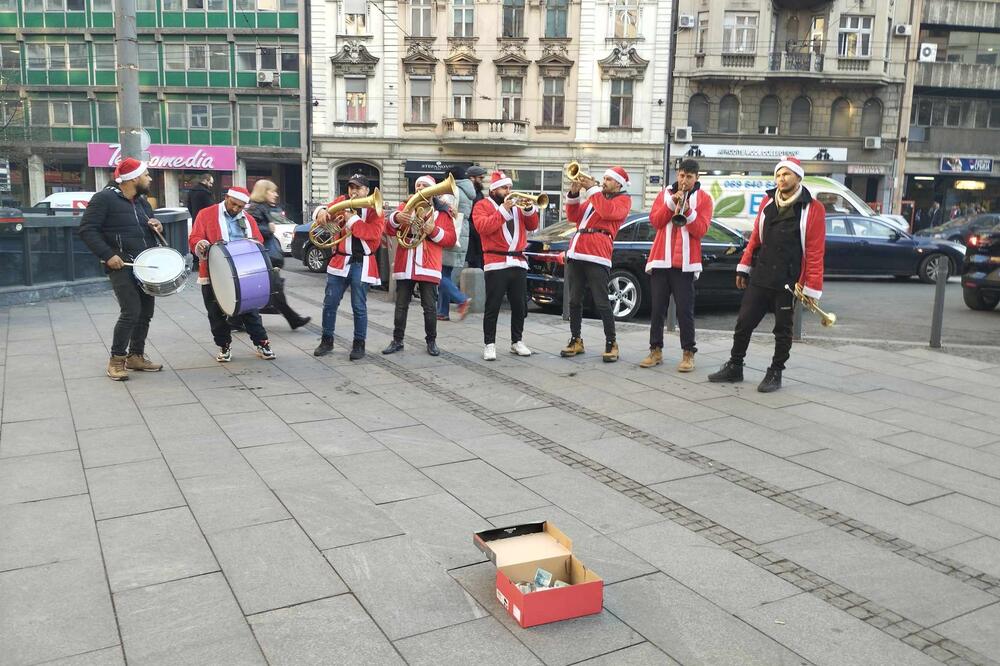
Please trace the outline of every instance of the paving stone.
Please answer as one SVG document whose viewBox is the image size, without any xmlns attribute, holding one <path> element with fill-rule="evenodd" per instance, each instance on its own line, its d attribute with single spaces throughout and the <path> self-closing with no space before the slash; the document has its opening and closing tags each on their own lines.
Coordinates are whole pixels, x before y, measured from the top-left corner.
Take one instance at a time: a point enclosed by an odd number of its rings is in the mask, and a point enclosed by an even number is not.
<svg viewBox="0 0 1000 666">
<path fill-rule="evenodd" d="M 734 417 L 726 417 L 698 423 L 701 427 L 723 436 L 719 439 L 728 439 L 742 443 L 776 456 L 783 457 L 814 451 L 825 447 L 815 443 L 809 438 L 781 432 L 746 422 Z"/>
<path fill-rule="evenodd" d="M 307 381 L 303 382 L 314 394 L 321 398 L 354 424 L 366 432 L 371 432 L 384 429 L 419 425 L 420 421 L 405 413 L 389 402 L 358 386 L 338 378 L 335 385 L 320 385 Z"/>
<path fill-rule="evenodd" d="M 627 664 L 631 666 L 680 666 L 679 664 L 651 643 L 643 643 L 606 654 L 578 663 L 582 666 L 618 666 L 622 664 Z"/>
<path fill-rule="evenodd" d="M 671 443 L 684 447 L 691 447 L 711 442 L 720 441 L 724 438 L 713 432 L 702 427 L 702 423 L 694 425 L 683 420 L 670 417 L 650 409 L 622 414 L 616 417 L 617 421 L 643 432 L 659 437 Z"/>
<path fill-rule="evenodd" d="M 78 451 L 59 452 L 5 459 L 0 459 L 0 505 L 26 502 L 85 493 L 87 488 Z"/>
<path fill-rule="evenodd" d="M 160 452 L 148 428 L 143 424 L 137 425 L 86 430 L 78 432 L 80 454 L 85 468 L 100 467 L 160 458 Z"/>
<path fill-rule="evenodd" d="M 917 432 L 908 432 L 882 438 L 885 442 L 895 445 L 923 456 L 941 461 L 996 478 L 1000 478 L 1000 456 L 991 454 L 988 447 L 980 448 L 975 448 L 962 444 L 957 444 L 932 436 Z"/>
<path fill-rule="evenodd" d="M 191 442 L 199 442 L 216 435 L 225 434 L 201 403 L 180 405 L 169 406 L 143 413 L 147 426 L 161 448 Z"/>
<path fill-rule="evenodd" d="M 831 481 L 829 477 L 797 464 L 757 450 L 752 447 L 735 442 L 721 442 L 698 447 L 697 452 L 701 454 L 784 489 L 793 491 Z"/>
<path fill-rule="evenodd" d="M 877 437 L 899 433 L 909 428 L 893 426 L 873 418 L 860 416 L 851 413 L 814 403 L 784 407 L 785 411 L 813 422 L 832 427 L 842 431 L 862 437 Z"/>
<path fill-rule="evenodd" d="M 213 388 L 192 389 L 201 404 L 208 413 L 214 416 L 241 413 L 259 413 L 266 410 L 265 404 L 244 386 L 233 386 Z"/>
<path fill-rule="evenodd" d="M 242 386 L 239 378 L 231 373 L 228 368 L 221 364 L 216 363 L 211 366 L 180 370 L 177 371 L 177 375 L 190 390 L 197 392 L 204 389 Z"/>
<path fill-rule="evenodd" d="M 231 529 L 281 520 L 290 516 L 281 503 L 255 472 L 251 470 L 243 473 L 201 476 L 180 480 L 178 483 L 202 531 L 207 534 Z"/>
<path fill-rule="evenodd" d="M 328 664 L 334 654 L 337 664 L 364 666 L 405 664 L 373 621 L 352 595 L 343 595 L 253 615 L 249 621 L 267 659 L 272 666 L 298 666 L 308 664 Z"/>
<path fill-rule="evenodd" d="M 97 525 L 105 558 L 111 590 L 116 592 L 197 575 L 218 570 L 218 566 L 188 508 L 182 507 L 101 521 Z"/>
<path fill-rule="evenodd" d="M 956 560 L 1000 579 L 1000 540 L 990 537 L 981 537 L 976 539 L 941 550 L 937 554 Z"/>
<path fill-rule="evenodd" d="M 375 503 L 379 504 L 431 494 L 439 491 L 438 485 L 393 452 L 386 450 L 338 457 L 332 461 L 340 472 L 360 489 Z"/>
<path fill-rule="evenodd" d="M 195 395 L 179 378 L 168 383 L 163 381 L 160 376 L 157 376 L 155 386 L 139 388 L 138 384 L 130 382 L 127 386 L 135 404 L 143 414 L 150 411 L 154 411 L 165 406 L 172 406 L 198 403 L 198 399 Z"/>
<path fill-rule="evenodd" d="M 772 666 L 780 664 L 799 665 L 802 659 L 777 642 L 761 634 L 756 630 L 663 574 L 658 573 L 605 587 L 605 607 L 648 639 L 653 644 L 681 663 L 732 664 L 758 664 Z"/>
<path fill-rule="evenodd" d="M 100 557 L 90 557 L 1 572 L 0 578 L 0 642 L 3 646 L 3 662 L 11 664 L 31 664 L 99 649 L 115 645 L 120 641 Z"/>
<path fill-rule="evenodd" d="M 243 455 L 270 488 L 274 489 L 336 482 L 343 479 L 343 475 L 327 460 L 321 456 L 312 448 L 303 442 L 295 442 L 253 447 L 242 450 Z"/>
<path fill-rule="evenodd" d="M 124 666 L 125 662 L 120 644 L 115 646 L 94 651 L 87 652 L 69 657 L 45 662 L 46 666 Z"/>
<path fill-rule="evenodd" d="M 38 420 L 7 423 L 0 426 L 0 458 L 73 450 L 77 449 L 77 438 L 72 419 L 66 418 L 48 418 Z"/>
<path fill-rule="evenodd" d="M 907 476 L 898 472 L 871 464 L 841 452 L 828 449 L 792 457 L 790 460 L 840 480 L 848 482 L 904 504 L 912 504 L 950 493 L 949 489 Z"/>
<path fill-rule="evenodd" d="M 981 654 L 995 660 L 1000 653 L 1000 633 L 996 629 L 1000 624 L 1000 603 L 995 603 L 989 606 L 967 614 L 935 627 L 936 632 L 966 647 L 977 651 Z"/>
<path fill-rule="evenodd" d="M 300 437 L 308 443 L 321 455 L 328 458 L 359 453 L 382 450 L 385 448 L 381 443 L 349 420 L 345 418 L 317 421 L 293 424 L 292 427 Z"/>
<path fill-rule="evenodd" d="M 447 383 L 441 384 L 446 388 L 457 392 L 464 397 L 478 404 L 487 409 L 509 413 L 546 407 L 546 403 L 539 399 L 511 386 L 496 383 L 484 384 L 477 375 L 476 385 L 469 387 L 461 388 Z"/>
<path fill-rule="evenodd" d="M 871 418 L 897 426 L 901 429 L 912 430 L 955 443 L 970 446 L 984 445 L 996 441 L 998 435 L 962 425 L 963 424 L 913 411 L 897 409 L 890 409 L 871 414 Z"/>
<path fill-rule="evenodd" d="M 161 440 L 159 446 L 174 478 L 178 480 L 202 476 L 221 475 L 235 475 L 254 471 L 244 457 L 221 432 L 197 439 L 181 440 L 182 443 L 165 443 Z"/>
<path fill-rule="evenodd" d="M 533 410 L 506 415 L 508 419 L 556 442 L 562 444 L 600 438 L 606 434 L 604 429 L 575 415 L 566 413 L 554 406 L 540 409 Z"/>
<path fill-rule="evenodd" d="M 818 428 L 812 426 L 804 428 L 794 428 L 787 431 L 789 435 L 802 438 L 811 442 L 816 450 L 829 449 L 859 459 L 865 464 L 872 464 L 887 468 L 894 468 L 922 460 L 924 457 L 874 439 L 867 439 L 861 436 L 845 434 L 834 428 Z"/>
<path fill-rule="evenodd" d="M 275 491 L 283 503 L 317 546 L 321 550 L 404 534 L 403 530 L 387 516 L 384 510 L 378 507 L 349 481 L 343 479 L 316 485 L 289 486 L 280 488 Z"/>
<path fill-rule="evenodd" d="M 1000 538 L 1000 507 L 958 494 L 952 494 L 947 496 L 933 499 L 916 505 L 919 509 L 953 522 L 970 528 L 980 533 Z"/>
<path fill-rule="evenodd" d="M 95 515 L 98 520 L 180 506 L 185 503 L 170 470 L 161 458 L 88 469 L 86 472 Z"/>
<path fill-rule="evenodd" d="M 469 461 L 429 468 L 424 471 L 430 478 L 481 516 L 485 517 L 548 505 L 547 501 L 519 483 L 502 474 L 482 461 Z"/>
<path fill-rule="evenodd" d="M 267 664 L 221 573 L 214 573 L 119 593 L 114 596 L 125 650 L 129 664 L 184 665 L 195 664 Z"/>
<path fill-rule="evenodd" d="M 527 665 L 542 664 L 536 657 L 492 616 L 434 631 L 395 642 L 408 664 L 416 666 L 422 665 L 433 666 L 452 664 L 456 666 L 475 664 L 484 666 Z"/>
<path fill-rule="evenodd" d="M 45 391 L 45 409 L 44 416 L 48 418 L 69 418 L 73 416 L 66 391 L 55 388 L 62 384 L 61 376 L 55 376 L 50 381 L 40 380 L 32 383 L 20 382 L 11 378 L 11 365 L 7 364 L 3 408 L 3 424 L 22 421 L 37 420 L 39 415 L 38 391 Z"/>
<path fill-rule="evenodd" d="M 301 393 L 267 397 L 266 404 L 282 420 L 287 424 L 333 419 L 342 415 L 321 399 L 311 393 Z"/>
<path fill-rule="evenodd" d="M 472 453 L 448 440 L 440 434 L 425 426 L 421 425 L 394 429 L 383 430 L 373 433 L 373 437 L 415 467 L 423 467 L 467 460 L 475 458 Z"/>
<path fill-rule="evenodd" d="M 39 501 L 0 506 L 0 571 L 43 565 L 54 562 L 80 559 L 99 560 L 101 555 L 89 499 L 85 494 Z"/>
<path fill-rule="evenodd" d="M 626 437 L 619 436 L 579 442 L 569 443 L 567 447 L 620 473 L 644 485 L 705 474 L 709 472 Z"/>
<path fill-rule="evenodd" d="M 72 409 L 75 427 L 79 430 L 103 427 L 131 425 L 142 423 L 142 417 L 125 386 L 120 382 L 109 382 L 106 377 L 65 380 L 65 385 Z"/>
<path fill-rule="evenodd" d="M 332 565 L 390 639 L 395 640 L 485 616 L 486 612 L 407 537 L 395 537 L 329 550 L 325 552 Z"/>
<path fill-rule="evenodd" d="M 528 444 L 513 436 L 506 434 L 500 434 L 464 440 L 462 446 L 498 470 L 514 479 L 520 479 L 552 472 L 566 471 L 565 465 L 538 451 Z"/>
<path fill-rule="evenodd" d="M 779 430 L 807 425 L 809 421 L 780 409 L 775 409 L 758 405 L 738 397 L 733 396 L 703 401 L 699 404 L 710 409 L 716 410 L 718 414 L 726 414 L 763 427 Z"/>
<path fill-rule="evenodd" d="M 498 428 L 486 423 L 475 414 L 468 414 L 458 408 L 439 402 L 432 411 L 425 414 L 421 413 L 418 418 L 423 424 L 432 429 L 451 441 L 461 444 L 470 439 L 476 439 L 487 436 L 499 434 L 501 432 Z M 420 411 L 424 411 L 424 407 L 418 407 Z"/>
<path fill-rule="evenodd" d="M 472 542 L 472 534 L 478 531 L 491 528 L 491 523 L 482 518 L 447 493 L 431 495 L 387 504 L 382 507 L 391 520 L 401 527 L 412 540 L 420 545 L 427 554 L 447 569 L 484 561 L 485 557 Z"/>
<path fill-rule="evenodd" d="M 256 446 L 279 443 L 298 441 L 298 436 L 285 422 L 271 412 L 266 410 L 256 413 L 250 413 L 228 414 L 217 416 L 216 421 L 237 448 Z"/>
<path fill-rule="evenodd" d="M 937 661 L 869 625 L 835 609 L 810 594 L 800 594 L 793 597 L 738 612 L 739 617 L 776 641 L 816 664 L 864 665 L 877 663 L 933 666 Z"/>
<path fill-rule="evenodd" d="M 936 460 L 926 460 L 899 468 L 900 472 L 938 485 L 987 502 L 996 505 L 1000 505 L 1000 479 L 995 478 Z"/>
</svg>

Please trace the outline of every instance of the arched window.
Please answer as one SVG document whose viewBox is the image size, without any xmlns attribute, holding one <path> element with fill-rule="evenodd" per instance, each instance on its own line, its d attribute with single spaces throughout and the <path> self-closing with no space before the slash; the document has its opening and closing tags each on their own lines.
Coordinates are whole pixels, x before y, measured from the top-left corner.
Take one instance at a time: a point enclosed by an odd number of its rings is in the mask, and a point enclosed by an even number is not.
<svg viewBox="0 0 1000 666">
<path fill-rule="evenodd" d="M 692 128 L 692 132 L 707 132 L 708 127 L 709 109 L 709 102 L 707 97 L 702 94 L 695 94 L 689 99 L 688 117 L 687 124 Z"/>
<path fill-rule="evenodd" d="M 719 133 L 730 133 L 734 134 L 739 132 L 739 120 L 740 102 L 736 95 L 730 94 L 723 97 L 720 102 L 719 109 Z"/>
<path fill-rule="evenodd" d="M 861 121 L 861 132 L 862 136 L 881 136 L 882 132 L 882 121 L 883 107 L 881 101 L 875 98 L 869 98 L 863 106 Z"/>
<path fill-rule="evenodd" d="M 793 101 L 791 107 L 790 134 L 795 135 L 806 135 L 810 134 L 811 124 L 811 103 L 808 98 L 804 96 L 800 96 Z"/>
<path fill-rule="evenodd" d="M 763 98 L 760 103 L 759 112 L 758 130 L 760 134 L 778 134 L 780 111 L 780 106 L 778 98 L 773 95 L 768 95 Z"/>
<path fill-rule="evenodd" d="M 844 98 L 839 98 L 833 102 L 831 110 L 830 135 L 833 136 L 845 137 L 850 135 L 852 109 L 849 101 Z"/>
</svg>

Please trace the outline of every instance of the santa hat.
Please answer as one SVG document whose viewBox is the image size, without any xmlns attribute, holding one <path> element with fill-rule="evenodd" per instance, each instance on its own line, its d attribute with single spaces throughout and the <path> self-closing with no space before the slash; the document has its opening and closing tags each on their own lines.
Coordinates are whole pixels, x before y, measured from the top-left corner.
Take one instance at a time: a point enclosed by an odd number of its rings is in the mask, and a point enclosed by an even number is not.
<svg viewBox="0 0 1000 666">
<path fill-rule="evenodd" d="M 120 161 L 114 171 L 114 178 L 115 182 L 120 183 L 137 178 L 147 171 L 147 163 L 133 158 L 126 158 Z"/>
<path fill-rule="evenodd" d="M 246 204 L 250 202 L 250 193 L 247 189 L 242 187 L 232 186 L 227 190 L 226 196 L 233 198 Z"/>
<path fill-rule="evenodd" d="M 787 156 L 777 163 L 774 170 L 774 175 L 776 176 L 779 169 L 786 168 L 796 174 L 800 178 L 804 178 L 804 170 L 799 159 L 791 156 Z"/>
<path fill-rule="evenodd" d="M 511 179 L 503 172 L 498 170 L 492 173 L 490 185 L 490 192 L 498 188 L 506 186 L 510 187 L 513 184 Z"/>
<path fill-rule="evenodd" d="M 432 186 L 436 184 L 436 180 L 432 176 L 428 175 L 423 175 L 417 179 L 416 178 L 415 184 L 422 184 L 428 187 Z"/>
<path fill-rule="evenodd" d="M 625 169 L 620 166 L 615 166 L 606 170 L 603 175 L 604 177 L 612 179 L 620 183 L 623 189 L 627 189 L 629 185 L 629 178 Z"/>
</svg>

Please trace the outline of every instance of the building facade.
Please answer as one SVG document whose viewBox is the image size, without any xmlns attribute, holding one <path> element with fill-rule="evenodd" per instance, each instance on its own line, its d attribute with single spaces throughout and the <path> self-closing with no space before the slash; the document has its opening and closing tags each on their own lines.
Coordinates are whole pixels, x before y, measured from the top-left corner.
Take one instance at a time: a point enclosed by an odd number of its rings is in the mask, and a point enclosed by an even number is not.
<svg viewBox="0 0 1000 666">
<path fill-rule="evenodd" d="M 263 177 L 277 181 L 291 216 L 300 215 L 306 144 L 301 140 L 305 105 L 305 8 L 298 0 L 138 0 L 139 77 L 143 127 L 149 134 L 154 196 L 161 205 L 181 204 L 185 187 L 204 171 L 214 173 L 217 193 L 234 181 L 241 185 Z M 10 191 L 1 195 L 28 206 L 55 192 L 100 189 L 107 181 L 117 155 L 118 131 L 117 64 L 113 0 L 0 0 L 0 156 L 11 164 Z"/>
</svg>

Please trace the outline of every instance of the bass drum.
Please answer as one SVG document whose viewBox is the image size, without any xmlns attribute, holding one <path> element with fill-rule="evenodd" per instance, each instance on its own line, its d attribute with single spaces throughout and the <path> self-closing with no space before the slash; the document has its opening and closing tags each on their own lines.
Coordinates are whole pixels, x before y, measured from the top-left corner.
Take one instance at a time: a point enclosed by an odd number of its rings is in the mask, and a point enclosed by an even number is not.
<svg viewBox="0 0 1000 666">
<path fill-rule="evenodd" d="M 167 296 L 180 292 L 187 284 L 188 271 L 183 256 L 177 251 L 168 247 L 156 247 L 145 250 L 138 255 L 133 263 L 133 274 L 144 292 L 152 296 Z"/>
<path fill-rule="evenodd" d="M 277 285 L 271 263 L 264 247 L 255 241 L 244 239 L 240 239 L 227 242 L 220 242 L 211 246 L 208 256 L 208 266 L 211 286 L 220 307 L 225 314 L 232 316 L 260 309 L 267 305 L 273 292 L 277 292 Z"/>
</svg>

